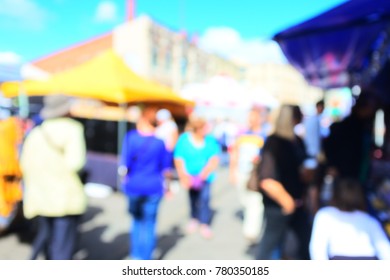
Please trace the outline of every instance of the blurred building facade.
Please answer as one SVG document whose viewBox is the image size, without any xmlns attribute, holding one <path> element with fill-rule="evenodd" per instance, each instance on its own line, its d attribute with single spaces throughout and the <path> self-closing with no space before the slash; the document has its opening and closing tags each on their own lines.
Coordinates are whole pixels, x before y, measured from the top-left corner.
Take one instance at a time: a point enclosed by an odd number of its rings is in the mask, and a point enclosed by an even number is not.
<svg viewBox="0 0 390 280">
<path fill-rule="evenodd" d="M 178 90 L 186 83 L 202 82 L 218 74 L 224 74 L 239 80 L 244 79 L 245 68 L 233 62 L 214 54 L 207 53 L 196 46 L 196 38 L 190 38 L 183 32 L 175 32 L 155 22 L 147 16 L 142 16 L 117 26 L 112 32 L 70 47 L 35 61 L 34 65 L 50 73 L 57 73 L 69 69 L 86 61 L 106 50 L 112 48 L 123 57 L 129 66 L 138 74 Z"/>
<path fill-rule="evenodd" d="M 264 63 L 262 64 L 248 67 L 246 74 L 246 83 L 251 86 L 256 87 L 258 86 L 263 88 L 273 96 L 281 103 L 294 104 L 298 104 L 304 106 L 309 106 L 314 104 L 323 97 L 324 93 L 320 88 L 310 86 L 299 72 L 295 68 L 288 64 L 268 63 Z"/>
<path fill-rule="evenodd" d="M 251 87 L 261 87 L 278 99 L 281 103 L 312 104 L 321 98 L 322 94 L 321 90 L 309 86 L 300 73 L 288 64 L 272 63 L 265 63 L 254 66 L 240 64 L 215 54 L 206 52 L 198 47 L 196 36 L 189 37 L 185 32 L 174 31 L 156 22 L 147 16 L 141 16 L 125 22 L 117 27 L 111 32 L 84 42 L 77 44 L 35 61 L 33 65 L 50 73 L 57 73 L 73 67 L 87 61 L 105 50 L 112 48 L 122 56 L 131 69 L 140 75 L 171 87 L 178 92 L 187 84 L 194 83 L 202 83 L 217 75 L 226 75 Z"/>
<path fill-rule="evenodd" d="M 245 69 L 231 61 L 224 59 L 217 55 L 208 53 L 198 48 L 195 37 L 190 38 L 183 32 L 175 32 L 155 22 L 146 16 L 141 16 L 134 20 L 125 23 L 117 27 L 114 31 L 114 49 L 123 56 L 132 69 L 142 75 L 172 87 L 178 91 L 185 84 L 190 83 L 203 82 L 216 75 L 220 74 L 224 74 L 240 80 L 244 78 L 244 73 Z"/>
</svg>

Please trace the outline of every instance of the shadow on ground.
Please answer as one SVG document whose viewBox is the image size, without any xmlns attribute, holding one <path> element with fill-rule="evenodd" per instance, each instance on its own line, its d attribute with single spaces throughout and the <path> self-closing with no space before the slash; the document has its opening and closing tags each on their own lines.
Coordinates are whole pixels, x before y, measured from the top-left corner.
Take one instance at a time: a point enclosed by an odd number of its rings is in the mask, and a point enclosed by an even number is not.
<svg viewBox="0 0 390 280">
<path fill-rule="evenodd" d="M 166 234 L 159 236 L 158 240 L 158 244 L 156 250 L 158 253 L 158 257 L 157 255 L 156 259 L 160 260 L 164 259 L 168 252 L 175 247 L 179 240 L 183 238 L 185 235 L 183 234 L 178 226 L 174 226 L 168 234 Z"/>
<path fill-rule="evenodd" d="M 116 236 L 112 239 L 108 241 L 103 241 L 103 234 L 108 229 L 108 225 L 100 225 L 80 233 L 79 248 L 75 255 L 75 259 L 86 260 L 122 260 L 127 258 L 131 247 L 130 240 L 128 232 L 124 232 Z M 184 237 L 184 235 L 178 226 L 174 226 L 170 231 L 162 235 L 158 236 L 158 239 L 156 249 L 156 259 L 164 259 L 167 254 L 174 248 L 180 239 Z M 82 224 L 91 220 L 102 211 L 100 208 L 90 207 L 87 212 L 83 217 Z"/>
<path fill-rule="evenodd" d="M 109 242 L 102 241 L 102 236 L 108 226 L 100 226 L 83 233 L 80 240 L 80 248 L 75 255 L 75 259 L 94 260 L 122 260 L 127 258 L 131 246 L 128 233 L 123 233 L 117 236 Z M 158 237 L 156 252 L 157 254 L 156 259 L 161 260 L 174 248 L 179 240 L 185 236 L 180 230 L 179 227 L 175 226 L 168 233 Z"/>
</svg>

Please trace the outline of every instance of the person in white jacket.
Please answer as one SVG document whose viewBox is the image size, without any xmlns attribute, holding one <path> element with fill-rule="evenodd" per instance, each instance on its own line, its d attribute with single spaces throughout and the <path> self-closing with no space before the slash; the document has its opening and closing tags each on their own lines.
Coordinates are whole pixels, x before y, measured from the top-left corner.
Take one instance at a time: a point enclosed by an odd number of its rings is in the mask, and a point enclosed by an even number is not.
<svg viewBox="0 0 390 280">
<path fill-rule="evenodd" d="M 21 167 L 23 172 L 24 188 L 23 208 L 25 217 L 29 219 L 37 218 L 38 224 L 38 231 L 34 241 L 31 259 L 36 259 L 42 250 L 46 252 L 46 259 L 72 259 L 77 239 L 77 228 L 80 215 L 85 213 L 87 206 L 87 200 L 81 180 L 78 173 L 84 166 L 86 159 L 86 147 L 82 125 L 69 117 L 72 99 L 63 95 L 51 95 L 44 98 L 44 106 L 40 114 L 43 119 L 43 123 L 33 128 L 26 138 L 21 152 Z"/>
<path fill-rule="evenodd" d="M 379 222 L 373 217 L 364 211 L 365 207 L 365 202 L 363 192 L 359 183 L 351 179 L 343 179 L 335 183 L 333 198 L 333 206 L 328 206 L 319 210 L 315 216 L 310 244 L 310 255 L 312 260 L 343 259 L 347 259 L 351 260 L 358 259 L 379 259 L 390 260 L 390 242 Z"/>
</svg>

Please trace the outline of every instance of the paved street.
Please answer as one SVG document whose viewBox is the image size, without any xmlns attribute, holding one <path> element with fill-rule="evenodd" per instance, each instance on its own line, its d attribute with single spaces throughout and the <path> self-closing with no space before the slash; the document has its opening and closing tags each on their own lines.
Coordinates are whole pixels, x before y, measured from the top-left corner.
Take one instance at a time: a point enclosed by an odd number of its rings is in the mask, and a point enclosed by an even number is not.
<svg viewBox="0 0 390 280">
<path fill-rule="evenodd" d="M 213 188 L 212 206 L 214 213 L 212 226 L 214 231 L 214 239 L 205 241 L 199 234 L 186 235 L 184 229 L 188 220 L 189 207 L 186 192 L 180 189 L 172 198 L 163 200 L 159 214 L 158 233 L 159 239 L 155 259 L 181 260 L 198 259 L 202 260 L 213 259 L 226 260 L 253 259 L 241 234 L 241 224 L 239 216 L 239 206 L 235 188 L 228 184 L 228 174 L 226 169 L 222 169 Z M 129 244 L 128 233 L 131 219 L 127 213 L 127 204 L 124 196 L 120 193 L 114 193 L 107 198 L 90 198 L 90 206 L 87 214 L 83 217 L 83 221 L 80 227 L 81 234 L 80 239 L 80 248 L 74 257 L 77 259 L 123 259 L 127 257 Z M 0 259 L 6 259 L 23 260 L 29 257 L 31 242 L 31 234 L 13 233 L 0 237 Z"/>
</svg>

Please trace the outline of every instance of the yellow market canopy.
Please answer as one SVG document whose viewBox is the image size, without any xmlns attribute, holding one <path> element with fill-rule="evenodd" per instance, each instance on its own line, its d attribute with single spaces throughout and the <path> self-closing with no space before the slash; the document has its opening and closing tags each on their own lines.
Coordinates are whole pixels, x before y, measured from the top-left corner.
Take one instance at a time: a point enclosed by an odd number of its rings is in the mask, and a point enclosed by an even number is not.
<svg viewBox="0 0 390 280">
<path fill-rule="evenodd" d="M 141 77 L 134 73 L 124 62 L 120 57 L 111 50 L 109 50 L 85 63 L 74 68 L 54 75 L 46 81 L 34 81 L 12 82 L 3 83 L 1 89 L 5 97 L 16 97 L 20 92 L 32 96 L 38 96 L 61 93 L 81 98 L 87 98 L 96 99 L 119 104 L 124 103 L 147 102 L 165 102 L 183 105 L 194 105 L 191 101 L 184 99 L 167 87 L 148 80 Z"/>
</svg>

